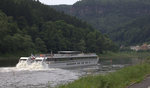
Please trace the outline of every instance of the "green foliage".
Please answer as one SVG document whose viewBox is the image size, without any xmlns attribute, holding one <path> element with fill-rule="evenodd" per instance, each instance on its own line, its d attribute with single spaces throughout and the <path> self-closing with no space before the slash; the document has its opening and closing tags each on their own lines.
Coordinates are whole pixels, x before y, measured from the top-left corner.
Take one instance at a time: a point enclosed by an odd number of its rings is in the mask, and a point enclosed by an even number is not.
<svg viewBox="0 0 150 88">
<path fill-rule="evenodd" d="M 40 38 L 36 38 L 35 40 L 35 44 L 37 49 L 36 50 L 43 52 L 47 52 L 47 48 L 44 41 Z"/>
<path fill-rule="evenodd" d="M 84 52 L 86 49 L 86 45 L 85 40 L 81 39 L 77 45 L 79 50 Z"/>
<path fill-rule="evenodd" d="M 137 65 L 135 66 L 127 67 L 115 72 L 107 74 L 108 75 L 104 75 L 90 76 L 84 77 L 71 83 L 66 84 L 68 85 L 63 85 L 57 88 L 124 88 L 126 87 L 132 83 L 139 82 L 143 80 L 146 75 L 150 73 L 150 64 L 146 63 L 143 64 Z"/>
<path fill-rule="evenodd" d="M 47 22 L 43 24 L 42 28 L 43 30 L 41 31 L 41 35 L 43 39 L 47 45 L 48 50 L 58 51 L 59 50 L 79 50 L 89 52 L 100 52 L 104 50 L 109 50 L 110 48 L 114 48 L 112 47 L 111 47 L 108 49 L 104 49 L 106 46 L 109 47 L 109 44 L 105 46 L 104 46 L 103 42 L 104 43 L 111 41 L 112 40 L 107 39 L 107 40 L 102 39 L 105 38 L 104 36 L 97 31 L 93 31 L 93 32 L 88 29 L 86 29 L 78 28 L 72 25 L 68 24 L 63 21 L 57 21 L 55 22 Z M 104 38 L 101 38 L 102 37 Z"/>
<path fill-rule="evenodd" d="M 149 12 L 150 6 L 150 1 L 148 0 L 106 0 L 82 0 L 80 1 L 79 1 L 72 6 L 51 6 L 54 8 L 60 11 L 64 11 L 64 12 L 82 19 L 93 25 L 93 27 L 94 27 L 102 32 L 108 34 L 110 38 L 114 41 L 115 41 L 121 45 L 134 45 L 139 44 L 150 41 L 150 37 L 148 34 L 150 33 L 148 24 L 150 23 L 149 18 L 150 10 Z"/>
<path fill-rule="evenodd" d="M 109 52 L 104 52 L 103 54 L 99 54 L 99 57 L 101 57 L 101 59 L 115 59 L 122 58 L 123 59 L 136 58 L 143 60 L 148 59 L 149 56 L 150 58 L 150 52 L 146 51 L 142 52 L 130 51 L 123 51 L 117 52 L 113 52 L 107 51 Z"/>
<path fill-rule="evenodd" d="M 70 16 L 63 13 L 58 12 L 48 6 L 42 4 L 38 1 L 32 0 L 0 0 L 0 49 L 0 53 L 5 54 L 14 52 L 19 53 L 17 52 L 28 53 L 41 52 L 46 53 L 52 51 L 57 52 L 55 51 L 64 50 L 78 50 L 86 52 L 91 52 L 102 53 L 100 52 L 105 51 L 112 50 L 114 46 L 115 47 L 114 43 L 108 38 L 100 33 L 99 31 L 96 31 L 89 25 L 87 23 L 80 20 L 75 17 Z"/>
<path fill-rule="evenodd" d="M 141 44 L 147 42 L 149 42 L 150 40 L 150 34 L 149 36 L 150 30 L 149 31 L 150 27 L 149 25 L 150 23 L 150 17 L 148 16 L 143 16 L 145 17 L 141 17 L 128 24 L 123 27 L 121 27 L 117 30 L 123 30 L 121 31 L 116 31 L 113 36 L 113 40 L 122 42 L 123 43 L 127 45 L 132 45 Z M 116 37 L 115 33 L 118 35 L 116 36 L 122 38 L 120 39 L 116 38 L 115 35 Z"/>
</svg>

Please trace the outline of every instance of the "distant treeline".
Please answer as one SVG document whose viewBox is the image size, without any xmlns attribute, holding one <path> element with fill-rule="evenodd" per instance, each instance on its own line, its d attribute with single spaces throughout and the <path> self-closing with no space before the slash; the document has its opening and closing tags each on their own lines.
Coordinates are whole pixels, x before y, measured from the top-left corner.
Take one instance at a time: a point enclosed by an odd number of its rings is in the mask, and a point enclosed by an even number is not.
<svg viewBox="0 0 150 88">
<path fill-rule="evenodd" d="M 52 51 L 57 52 L 55 51 L 64 50 L 78 50 L 86 52 L 92 52 L 101 53 L 104 51 L 108 51 L 108 50 L 112 51 L 117 50 L 117 46 L 105 35 L 103 35 L 98 31 L 97 31 L 85 22 L 82 21 L 76 18 L 56 11 L 48 6 L 42 4 L 38 1 L 32 0 L 0 0 L 0 54 L 13 53 L 22 53 L 20 52 L 35 53 L 39 52 L 46 53 Z"/>
<path fill-rule="evenodd" d="M 68 5 L 54 6 L 50 6 L 60 11 L 64 11 L 64 12 L 82 19 L 93 25 L 93 27 L 99 30 L 103 33 L 104 33 L 108 34 L 111 39 L 121 45 L 132 45 L 141 44 L 145 42 L 150 42 L 150 25 L 149 27 L 150 21 L 150 0 L 80 0 L 78 2 L 71 6 L 72 5 L 66 6 Z"/>
</svg>

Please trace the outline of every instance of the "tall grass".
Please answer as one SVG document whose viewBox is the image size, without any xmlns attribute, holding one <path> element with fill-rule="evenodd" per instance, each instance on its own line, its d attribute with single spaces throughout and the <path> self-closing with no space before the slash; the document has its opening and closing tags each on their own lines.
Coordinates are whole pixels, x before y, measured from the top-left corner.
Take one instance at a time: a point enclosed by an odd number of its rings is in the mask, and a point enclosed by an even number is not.
<svg viewBox="0 0 150 88">
<path fill-rule="evenodd" d="M 68 84 L 59 86 L 58 88 L 124 88 L 130 84 L 135 82 L 139 82 L 144 79 L 144 77 L 148 74 L 150 74 L 150 64 L 146 63 L 142 63 L 144 64 L 140 64 L 135 66 L 127 67 L 112 73 L 110 73 L 106 75 L 105 75 L 89 76 L 81 78 L 80 79 Z"/>
</svg>

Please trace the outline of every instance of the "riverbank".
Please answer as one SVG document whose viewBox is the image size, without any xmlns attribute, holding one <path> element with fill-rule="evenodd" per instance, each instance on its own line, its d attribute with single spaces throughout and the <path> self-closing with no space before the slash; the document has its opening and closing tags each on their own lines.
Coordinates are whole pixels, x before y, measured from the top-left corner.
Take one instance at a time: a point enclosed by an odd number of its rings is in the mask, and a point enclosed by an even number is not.
<svg viewBox="0 0 150 88">
<path fill-rule="evenodd" d="M 1 64 L 0 62 L 0 67 L 12 67 L 16 66 L 16 65 L 18 62 L 20 58 L 21 57 L 25 57 L 30 55 L 32 55 L 26 52 L 21 52 L 19 53 L 13 53 L 9 54 L 11 53 L 4 54 L 0 54 L 0 60 Z"/>
<path fill-rule="evenodd" d="M 145 77 L 146 75 L 150 74 L 150 63 L 148 63 L 144 62 L 144 63 L 133 66 L 127 67 L 124 68 L 115 72 L 104 75 L 88 76 L 81 78 L 80 79 L 68 84 L 57 87 L 60 88 L 124 88 L 133 83 L 141 82 Z"/>
<path fill-rule="evenodd" d="M 20 57 L 23 56 L 27 55 L 28 54 L 20 53 L 13 53 L 15 54 L 11 53 L 13 54 L 0 54 L 0 60 L 1 64 L 0 62 L 0 67 L 13 67 L 17 65 L 15 64 L 17 64 Z"/>
<path fill-rule="evenodd" d="M 122 51 L 120 52 L 106 52 L 102 54 L 99 54 L 100 60 L 101 58 L 104 59 L 111 59 L 109 58 L 113 59 L 124 58 L 137 58 L 142 59 L 146 58 L 150 56 L 150 52 L 146 51 L 137 52 L 135 51 Z"/>
<path fill-rule="evenodd" d="M 19 57 L 15 56 L 11 57 L 0 57 L 0 63 L 1 61 L 0 66 L 1 67 L 12 67 L 16 66 L 17 62 L 18 64 Z"/>
</svg>

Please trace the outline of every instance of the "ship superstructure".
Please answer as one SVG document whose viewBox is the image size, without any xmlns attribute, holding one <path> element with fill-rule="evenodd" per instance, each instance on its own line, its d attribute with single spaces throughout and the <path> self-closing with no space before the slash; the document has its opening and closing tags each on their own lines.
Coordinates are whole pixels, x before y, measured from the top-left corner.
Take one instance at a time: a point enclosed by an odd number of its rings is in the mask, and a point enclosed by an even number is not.
<svg viewBox="0 0 150 88">
<path fill-rule="evenodd" d="M 80 66 L 95 65 L 97 64 L 99 59 L 97 55 L 94 53 L 87 53 L 89 54 L 82 53 L 79 51 L 58 51 L 58 54 L 39 54 L 34 56 L 34 55 L 29 56 L 31 57 L 22 57 L 21 56 L 20 61 L 26 61 L 28 65 L 32 65 L 31 64 L 36 62 L 38 63 L 41 63 L 43 67 L 54 68 L 60 68 L 75 67 Z"/>
</svg>

